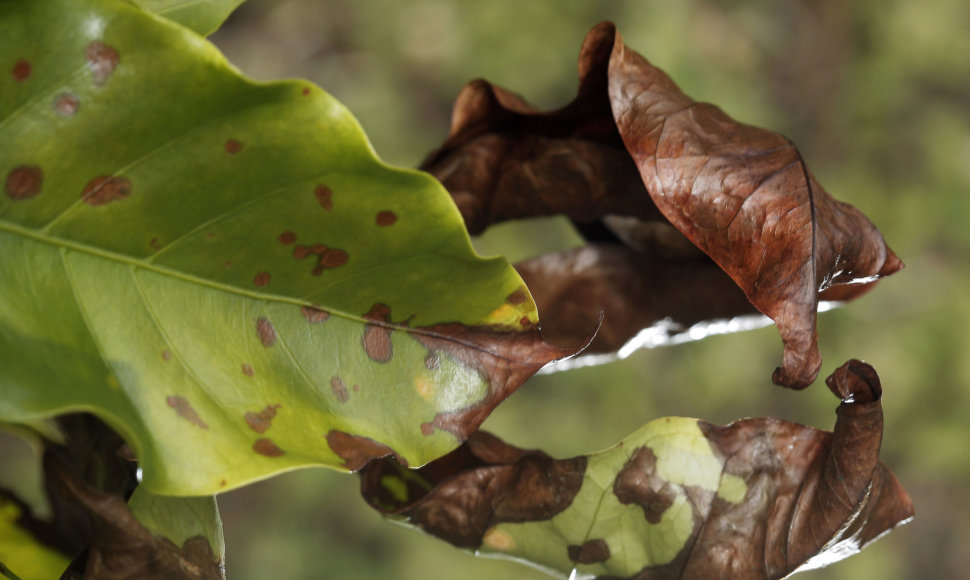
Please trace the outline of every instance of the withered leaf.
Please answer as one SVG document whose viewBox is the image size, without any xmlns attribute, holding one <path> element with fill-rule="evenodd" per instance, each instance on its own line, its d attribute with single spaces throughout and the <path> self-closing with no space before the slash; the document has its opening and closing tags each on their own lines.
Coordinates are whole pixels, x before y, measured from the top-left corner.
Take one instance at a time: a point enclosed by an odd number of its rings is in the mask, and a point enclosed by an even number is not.
<svg viewBox="0 0 970 580">
<path fill-rule="evenodd" d="M 374 508 L 457 545 L 487 553 L 524 559 L 567 575 L 574 569 L 582 576 L 640 579 L 705 578 L 775 579 L 797 570 L 834 562 L 855 552 L 914 515 L 911 501 L 897 480 L 878 458 L 882 435 L 881 385 L 875 371 L 868 365 L 852 359 L 829 377 L 826 384 L 841 400 L 833 433 L 774 419 L 747 419 L 722 427 L 695 419 L 669 418 L 655 420 L 613 448 L 588 456 L 556 461 L 544 453 L 519 449 L 483 432 L 475 433 L 460 449 L 414 472 L 389 459 L 369 464 L 361 473 L 361 494 Z"/>
<path fill-rule="evenodd" d="M 794 145 L 782 135 L 736 122 L 712 105 L 695 102 L 681 92 L 667 75 L 627 48 L 611 23 L 601 23 L 588 34 L 579 57 L 579 89 L 577 98 L 564 108 L 550 112 L 537 111 L 511 92 L 478 80 L 467 86 L 456 100 L 450 136 L 422 165 L 450 190 L 473 234 L 500 220 L 556 214 L 566 214 L 584 229 L 590 223 L 613 233 L 616 241 L 635 248 L 635 243 L 615 226 L 616 216 L 644 223 L 664 218 L 721 267 L 743 291 L 753 306 L 776 322 L 785 347 L 782 365 L 772 376 L 776 383 L 799 389 L 813 382 L 821 365 L 815 326 L 819 299 L 846 300 L 860 295 L 876 280 L 903 267 L 871 222 L 852 206 L 833 199 L 815 180 Z M 529 288 L 539 297 L 547 280 L 533 277 Z M 647 319 L 635 309 L 623 312 L 626 319 Z M 627 267 L 634 272 L 642 263 L 633 259 Z"/>
</svg>

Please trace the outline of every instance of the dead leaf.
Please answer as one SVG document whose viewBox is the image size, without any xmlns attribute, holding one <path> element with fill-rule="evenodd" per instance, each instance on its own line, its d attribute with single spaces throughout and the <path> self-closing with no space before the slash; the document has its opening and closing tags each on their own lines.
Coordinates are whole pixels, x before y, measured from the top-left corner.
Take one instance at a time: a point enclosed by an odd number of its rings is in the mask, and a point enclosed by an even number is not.
<svg viewBox="0 0 970 580">
<path fill-rule="evenodd" d="M 826 382 L 841 400 L 833 433 L 774 419 L 747 419 L 722 427 L 693 419 L 667 418 L 654 421 L 615 447 L 589 456 L 556 461 L 541 451 L 521 450 L 483 432 L 474 433 L 460 449 L 418 470 L 409 470 L 389 459 L 371 463 L 361 473 L 361 493 L 374 508 L 464 548 L 528 560 L 568 575 L 571 570 L 602 578 L 666 579 L 671 578 L 781 578 L 800 568 L 828 564 L 850 555 L 914 515 L 910 498 L 878 457 L 882 434 L 881 385 L 871 366 L 853 359 L 841 367 Z"/>
<path fill-rule="evenodd" d="M 712 105 L 695 102 L 680 91 L 669 77 L 638 54 L 626 48 L 612 23 L 601 23 L 588 34 L 579 56 L 579 96 L 563 109 L 541 113 L 515 94 L 480 80 L 467 85 L 455 102 L 450 137 L 420 166 L 437 177 L 452 194 L 473 234 L 501 220 L 559 214 L 567 215 L 583 229 L 606 231 L 618 242 L 641 251 L 626 234 L 656 220 L 667 220 L 730 276 L 755 307 L 776 322 L 785 347 L 782 365 L 772 376 L 776 383 L 799 389 L 813 382 L 821 365 L 815 326 L 819 298 L 844 301 L 862 294 L 876 280 L 903 267 L 874 226 L 856 208 L 833 199 L 815 180 L 794 145 L 782 135 L 736 122 Z M 546 280 L 534 277 L 529 289 L 541 297 Z M 634 309 L 622 313 L 626 319 L 650 319 Z M 629 270 L 641 268 L 640 260 L 631 260 Z M 558 324 L 543 316 L 546 326 Z"/>
</svg>

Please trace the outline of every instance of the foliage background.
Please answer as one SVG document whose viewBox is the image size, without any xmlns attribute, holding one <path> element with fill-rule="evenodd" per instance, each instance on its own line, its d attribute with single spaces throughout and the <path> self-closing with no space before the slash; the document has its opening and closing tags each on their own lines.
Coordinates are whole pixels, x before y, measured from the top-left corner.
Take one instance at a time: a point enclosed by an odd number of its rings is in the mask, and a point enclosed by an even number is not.
<svg viewBox="0 0 970 580">
<path fill-rule="evenodd" d="M 773 129 L 793 138 L 821 183 L 831 194 L 864 210 L 908 267 L 855 304 L 819 317 L 824 376 L 850 357 L 873 363 L 883 380 L 886 429 L 882 457 L 913 495 L 918 518 L 847 562 L 799 577 L 807 580 L 865 578 L 957 578 L 970 568 L 970 474 L 970 291 L 970 35 L 970 5 L 963 0 L 905 1 L 774 0 L 690 1 L 457 2 L 444 0 L 248 0 L 212 39 L 241 70 L 257 79 L 304 77 L 327 89 L 355 113 L 384 160 L 411 167 L 446 137 L 452 100 L 466 81 L 479 76 L 518 92 L 539 107 L 559 107 L 576 95 L 576 56 L 586 31 L 602 19 L 615 20 L 627 44 L 667 71 L 689 96 L 714 103 L 739 120 Z M 643 351 L 611 365 L 535 377 L 494 413 L 484 426 L 512 443 L 566 457 L 607 447 L 653 418 L 668 415 L 696 416 L 722 424 L 746 416 L 775 416 L 831 430 L 837 402 L 820 382 L 799 394 L 770 385 L 770 372 L 780 361 L 781 343 L 773 327 L 674 347 Z M 221 496 L 229 579 L 284 578 L 547 578 L 543 574 L 507 561 L 476 560 L 435 539 L 386 524 L 358 498 L 357 479 L 319 468 L 291 473 Z M 545 219 L 539 224 L 500 226 L 477 242 L 483 253 L 505 253 L 512 261 L 579 242 L 562 221 Z"/>
</svg>

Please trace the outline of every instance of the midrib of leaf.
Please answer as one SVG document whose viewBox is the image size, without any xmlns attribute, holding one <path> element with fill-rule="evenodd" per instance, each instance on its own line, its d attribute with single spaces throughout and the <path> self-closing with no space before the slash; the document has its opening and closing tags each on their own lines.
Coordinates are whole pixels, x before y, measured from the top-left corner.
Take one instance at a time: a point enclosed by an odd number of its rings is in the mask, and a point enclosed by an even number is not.
<svg viewBox="0 0 970 580">
<path fill-rule="evenodd" d="M 0 219 L 0 230 L 59 248 L 72 250 L 84 253 L 110 261 L 142 269 L 189 283 L 256 300 L 301 306 L 319 307 L 309 301 L 276 294 L 263 294 L 162 266 L 116 252 L 47 234 Z M 456 344 L 466 348 L 485 353 L 500 360 L 516 363 L 524 362 L 517 359 L 496 353 L 489 349 L 475 343 L 426 329 L 417 329 L 376 320 L 372 320 L 321 305 L 332 315 L 363 324 L 383 327 L 402 332 L 432 337 Z M 388 264 L 382 264 L 329 286 L 325 290 L 361 276 L 389 266 Z M 416 256 L 409 256 L 408 261 L 429 255 L 421 254 Z"/>
</svg>

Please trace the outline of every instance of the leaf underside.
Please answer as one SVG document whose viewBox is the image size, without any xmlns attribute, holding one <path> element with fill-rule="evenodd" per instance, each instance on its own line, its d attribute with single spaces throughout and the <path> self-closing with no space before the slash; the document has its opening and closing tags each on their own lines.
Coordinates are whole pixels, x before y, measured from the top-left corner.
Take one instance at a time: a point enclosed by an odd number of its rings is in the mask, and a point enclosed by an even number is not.
<svg viewBox="0 0 970 580">
<path fill-rule="evenodd" d="M 0 167 L 0 279 L 5 284 L 0 300 L 0 421 L 21 422 L 82 409 L 98 415 L 128 440 L 144 470 L 143 486 L 154 493 L 207 495 L 306 464 L 355 469 L 371 458 L 390 454 L 417 466 L 449 452 L 536 369 L 567 352 L 544 343 L 538 335 L 535 304 L 516 272 L 502 259 L 482 259 L 473 253 L 459 214 L 443 189 L 425 174 L 389 168 L 376 158 L 354 117 L 329 95 L 306 81 L 258 84 L 241 77 L 211 45 L 189 30 L 116 0 L 5 1 L 0 7 Z"/>
<path fill-rule="evenodd" d="M 601 23 L 588 34 L 579 57 L 579 90 L 575 101 L 557 111 L 540 112 L 514 93 L 478 79 L 465 87 L 455 102 L 449 138 L 420 166 L 442 181 L 454 198 L 472 234 L 503 220 L 562 214 L 569 217 L 590 241 L 611 243 L 620 249 L 569 252 L 541 257 L 519 266 L 539 304 L 550 339 L 576 337 L 575 313 L 604 310 L 603 338 L 592 344 L 592 351 L 615 351 L 641 329 L 668 317 L 681 328 L 711 318 L 731 318 L 750 312 L 735 290 L 727 290 L 723 301 L 712 297 L 732 279 L 752 306 L 776 322 L 784 344 L 783 361 L 772 380 L 787 387 L 804 388 L 816 378 L 821 364 L 815 326 L 818 300 L 848 300 L 864 293 L 876 280 L 903 267 L 874 226 L 858 210 L 829 196 L 814 179 L 794 145 L 781 135 L 736 122 L 713 105 L 695 102 L 681 92 L 667 75 L 625 45 L 612 23 Z M 680 280 L 671 290 L 642 293 L 643 280 Z"/>
<path fill-rule="evenodd" d="M 774 419 L 747 419 L 722 427 L 695 419 L 669 417 L 652 421 L 610 449 L 587 456 L 557 461 L 542 452 L 518 449 L 484 432 L 478 432 L 458 450 L 416 471 L 406 470 L 390 458 L 371 464 L 361 472 L 361 493 L 374 508 L 461 547 L 483 553 L 526 560 L 566 576 L 650 580 L 682 578 L 776 579 L 802 568 L 831 563 L 852 554 L 913 515 L 911 499 L 878 457 L 882 434 L 881 385 L 871 366 L 850 360 L 827 380 L 831 391 L 842 400 L 833 433 Z"/>
</svg>

